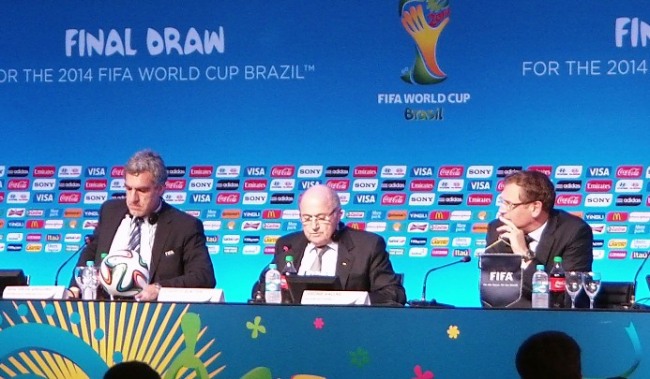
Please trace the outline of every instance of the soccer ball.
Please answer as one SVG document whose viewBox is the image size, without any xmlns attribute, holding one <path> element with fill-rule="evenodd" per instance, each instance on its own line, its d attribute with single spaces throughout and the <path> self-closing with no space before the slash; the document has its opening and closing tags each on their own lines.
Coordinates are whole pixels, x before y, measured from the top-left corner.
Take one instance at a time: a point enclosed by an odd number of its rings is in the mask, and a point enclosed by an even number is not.
<svg viewBox="0 0 650 379">
<path fill-rule="evenodd" d="M 104 258 L 100 266 L 100 283 L 109 295 L 126 297 L 138 294 L 148 284 L 149 278 L 149 271 L 138 253 L 128 250 L 121 250 L 112 252 Z"/>
</svg>

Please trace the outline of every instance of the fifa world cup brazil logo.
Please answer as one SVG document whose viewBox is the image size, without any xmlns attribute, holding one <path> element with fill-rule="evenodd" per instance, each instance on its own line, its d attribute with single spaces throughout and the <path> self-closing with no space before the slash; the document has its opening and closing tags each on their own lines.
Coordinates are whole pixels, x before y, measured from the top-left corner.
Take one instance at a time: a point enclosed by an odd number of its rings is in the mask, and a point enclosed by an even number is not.
<svg viewBox="0 0 650 379">
<path fill-rule="evenodd" d="M 404 68 L 401 78 L 408 83 L 427 84 L 436 84 L 446 79 L 446 75 L 441 69 L 438 64 L 436 53 L 439 37 L 449 21 L 450 9 L 448 0 L 400 0 L 400 16 L 403 27 L 416 43 L 416 53 L 415 62 L 412 69 Z"/>
</svg>

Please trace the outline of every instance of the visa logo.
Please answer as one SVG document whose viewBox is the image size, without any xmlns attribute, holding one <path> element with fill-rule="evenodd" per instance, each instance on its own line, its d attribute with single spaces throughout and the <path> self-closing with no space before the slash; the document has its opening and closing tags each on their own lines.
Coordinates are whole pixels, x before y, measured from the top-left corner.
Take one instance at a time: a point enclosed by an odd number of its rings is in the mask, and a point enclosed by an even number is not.
<svg viewBox="0 0 650 379">
<path fill-rule="evenodd" d="M 372 204 L 376 203 L 376 195 L 372 194 L 358 194 L 355 196 L 354 203 L 357 204 Z"/>
<path fill-rule="evenodd" d="M 248 167 L 245 169 L 245 173 L 247 177 L 252 177 L 265 176 L 266 174 L 266 169 L 265 167 L 251 166 L 252 167 Z"/>
<path fill-rule="evenodd" d="M 37 203 L 49 203 L 54 202 L 54 197 L 53 193 L 37 193 L 36 192 L 34 201 Z"/>
<path fill-rule="evenodd" d="M 611 167 L 589 167 L 588 172 L 588 177 L 606 177 L 610 176 Z"/>
<path fill-rule="evenodd" d="M 433 167 L 420 166 L 418 167 L 413 167 L 411 170 L 411 177 L 433 177 Z"/>
<path fill-rule="evenodd" d="M 318 180 L 304 180 L 300 182 L 301 189 L 304 190 L 305 190 L 314 186 L 322 183 L 322 181 Z"/>
<path fill-rule="evenodd" d="M 201 193 L 199 194 L 192 194 L 191 199 L 191 203 L 208 203 L 212 202 L 212 195 L 210 194 Z"/>
<path fill-rule="evenodd" d="M 490 181 L 485 181 L 473 180 L 468 182 L 467 186 L 467 190 L 470 191 L 488 191 L 492 189 L 492 182 Z"/>
<path fill-rule="evenodd" d="M 87 167 L 86 172 L 86 177 L 101 177 L 106 176 L 106 167 Z"/>
</svg>

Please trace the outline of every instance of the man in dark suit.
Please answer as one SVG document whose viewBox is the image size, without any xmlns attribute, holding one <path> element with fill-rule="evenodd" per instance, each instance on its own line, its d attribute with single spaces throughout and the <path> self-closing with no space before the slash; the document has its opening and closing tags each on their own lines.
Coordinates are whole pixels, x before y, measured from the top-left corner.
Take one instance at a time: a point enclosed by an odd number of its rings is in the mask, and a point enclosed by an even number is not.
<svg viewBox="0 0 650 379">
<path fill-rule="evenodd" d="M 519 171 L 505 178 L 498 218 L 489 224 L 486 241 L 489 246 L 498 241 L 503 241 L 487 249 L 485 253 L 513 253 L 522 256 L 522 300 L 514 306 L 531 307 L 532 278 L 536 265 L 541 264 L 545 266 L 545 270 L 548 274 L 553 266 L 553 257 L 562 256 L 562 264 L 565 271 L 587 272 L 592 270 L 593 255 L 592 251 L 593 235 L 591 228 L 585 221 L 578 217 L 561 210 L 554 209 L 555 199 L 555 192 L 552 182 L 545 174 L 535 171 Z M 566 298 L 565 305 L 570 304 Z"/>
<path fill-rule="evenodd" d="M 299 208 L 303 231 L 290 234 L 282 237 L 276 242 L 273 263 L 277 264 L 279 270 L 283 271 L 286 255 L 292 255 L 299 275 L 320 275 L 337 276 L 344 290 L 368 291 L 372 305 L 383 304 L 403 305 L 406 301 L 405 291 L 391 265 L 384 240 L 381 236 L 369 232 L 356 230 L 345 227 L 340 221 L 342 213 L 339 198 L 335 191 L 324 185 L 316 185 L 304 192 L 300 199 Z"/>
<path fill-rule="evenodd" d="M 134 299 L 144 301 L 156 300 L 161 286 L 194 288 L 198 287 L 213 288 L 216 284 L 213 266 L 206 245 L 206 239 L 202 224 L 199 220 L 165 203 L 162 198 L 167 177 L 166 167 L 161 157 L 153 151 L 144 150 L 136 153 L 130 158 L 125 167 L 124 184 L 126 191 L 126 199 L 117 199 L 106 201 L 100 209 L 99 222 L 90 241 L 80 256 L 77 266 L 84 265 L 86 261 L 93 260 L 98 267 L 101 263 L 103 254 L 125 249 L 134 250 L 133 245 L 149 268 L 149 283 Z M 137 222 L 139 231 L 136 235 L 132 230 Z"/>
</svg>

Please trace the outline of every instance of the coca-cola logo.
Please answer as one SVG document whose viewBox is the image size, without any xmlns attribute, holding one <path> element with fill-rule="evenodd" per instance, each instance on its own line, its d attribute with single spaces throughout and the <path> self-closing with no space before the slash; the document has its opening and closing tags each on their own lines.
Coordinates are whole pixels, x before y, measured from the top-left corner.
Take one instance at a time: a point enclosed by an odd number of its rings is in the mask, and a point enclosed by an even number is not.
<svg viewBox="0 0 650 379">
<path fill-rule="evenodd" d="M 7 185 L 7 189 L 12 190 L 24 190 L 29 188 L 30 184 L 30 180 L 28 179 L 10 179 Z"/>
<path fill-rule="evenodd" d="M 81 193 L 77 192 L 67 192 L 65 193 L 61 193 L 59 196 L 59 203 L 70 203 L 68 204 L 75 203 L 79 203 L 81 200 Z"/>
<path fill-rule="evenodd" d="M 293 166 L 273 166 L 271 172 L 271 177 L 291 177 L 294 175 L 295 171 L 295 167 Z"/>
<path fill-rule="evenodd" d="M 567 195 L 563 194 L 556 197 L 555 205 L 560 206 L 577 206 L 581 204 L 582 200 L 582 195 L 580 194 Z"/>
<path fill-rule="evenodd" d="M 400 194 L 386 194 L 382 195 L 381 202 L 382 205 L 401 205 L 405 203 L 406 201 L 406 195 L 402 193 L 398 193 Z"/>
<path fill-rule="evenodd" d="M 616 177 L 619 178 L 637 178 L 641 177 L 643 169 L 643 167 L 641 166 L 619 166 L 616 171 Z"/>
<path fill-rule="evenodd" d="M 124 175 L 125 171 L 123 166 L 113 166 L 111 170 L 111 177 L 116 178 L 120 177 L 124 177 Z"/>
<path fill-rule="evenodd" d="M 240 198 L 240 193 L 221 193 L 217 196 L 216 203 L 219 204 L 235 204 L 239 202 Z"/>
<path fill-rule="evenodd" d="M 438 172 L 438 176 L 441 178 L 456 178 L 461 177 L 463 176 L 464 168 L 463 166 L 441 166 Z"/>
<path fill-rule="evenodd" d="M 335 191 L 344 191 L 348 190 L 350 185 L 350 181 L 346 179 L 335 179 L 331 180 L 328 180 L 326 184 L 329 187 Z"/>
<path fill-rule="evenodd" d="M 181 190 L 185 189 L 186 185 L 186 179 L 168 179 L 165 184 L 166 189 L 169 190 Z"/>
</svg>

